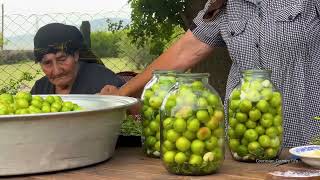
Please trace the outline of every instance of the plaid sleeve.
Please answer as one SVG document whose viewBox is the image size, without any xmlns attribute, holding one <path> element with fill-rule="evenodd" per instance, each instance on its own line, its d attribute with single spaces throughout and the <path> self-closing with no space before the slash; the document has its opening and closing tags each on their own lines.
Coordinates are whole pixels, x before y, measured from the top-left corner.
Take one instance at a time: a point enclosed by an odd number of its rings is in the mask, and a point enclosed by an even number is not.
<svg viewBox="0 0 320 180">
<path fill-rule="evenodd" d="M 196 17 L 193 21 L 192 26 L 191 24 L 190 29 L 195 37 L 201 41 L 213 47 L 224 47 L 225 45 L 220 33 L 220 24 L 222 17 L 222 16 L 224 9 L 217 13 L 214 17 L 209 19 L 209 20 L 204 18 L 205 15 L 212 5 L 212 1 L 210 0 L 209 0 L 206 5 L 204 9 L 200 11 Z"/>
</svg>

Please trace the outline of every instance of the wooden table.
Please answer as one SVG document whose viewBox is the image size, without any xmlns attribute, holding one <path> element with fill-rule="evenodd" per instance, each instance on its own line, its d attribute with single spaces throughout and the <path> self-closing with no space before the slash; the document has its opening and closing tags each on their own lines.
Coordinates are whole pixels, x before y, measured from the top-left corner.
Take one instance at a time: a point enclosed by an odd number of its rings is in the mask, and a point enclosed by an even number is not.
<svg viewBox="0 0 320 180">
<path fill-rule="evenodd" d="M 141 179 L 150 179 L 157 180 L 174 179 L 191 180 L 195 179 L 204 180 L 210 179 L 221 180 L 263 180 L 266 176 L 268 172 L 277 170 L 302 169 L 311 169 L 300 162 L 290 163 L 285 165 L 275 166 L 271 163 L 243 163 L 232 160 L 230 153 L 226 153 L 226 157 L 223 166 L 217 174 L 205 176 L 180 176 L 169 174 L 161 163 L 160 159 L 154 159 L 146 157 L 142 154 L 141 148 L 122 148 L 117 149 L 114 157 L 107 161 L 87 167 L 53 173 L 48 173 L 37 175 L 24 176 L 6 177 L 10 180 L 97 180 L 106 179 L 110 180 Z"/>
</svg>

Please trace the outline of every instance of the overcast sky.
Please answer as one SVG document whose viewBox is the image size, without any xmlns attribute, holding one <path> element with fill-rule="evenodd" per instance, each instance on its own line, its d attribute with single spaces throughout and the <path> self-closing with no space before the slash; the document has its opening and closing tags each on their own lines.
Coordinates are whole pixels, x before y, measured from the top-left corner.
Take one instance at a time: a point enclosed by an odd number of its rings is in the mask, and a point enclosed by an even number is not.
<svg viewBox="0 0 320 180">
<path fill-rule="evenodd" d="M 4 4 L 4 12 L 5 16 L 4 21 L 4 36 L 8 43 L 5 45 L 7 49 L 30 49 L 32 44 L 33 37 L 25 36 L 27 34 L 34 35 L 39 28 L 48 23 L 57 22 L 78 26 L 80 26 L 82 21 L 90 21 L 103 18 L 117 18 L 130 19 L 130 7 L 128 4 L 128 0 L 0 0 L 0 4 Z M 1 7 L 0 12 L 1 14 Z"/>
<path fill-rule="evenodd" d="M 127 12 L 131 12 L 127 2 L 129 0 L 0 0 L 0 2 L 4 4 L 5 10 L 5 15 L 12 14 L 36 14 L 59 13 L 78 12 L 91 13 L 97 13 L 103 11 L 119 11 L 121 10 Z"/>
</svg>

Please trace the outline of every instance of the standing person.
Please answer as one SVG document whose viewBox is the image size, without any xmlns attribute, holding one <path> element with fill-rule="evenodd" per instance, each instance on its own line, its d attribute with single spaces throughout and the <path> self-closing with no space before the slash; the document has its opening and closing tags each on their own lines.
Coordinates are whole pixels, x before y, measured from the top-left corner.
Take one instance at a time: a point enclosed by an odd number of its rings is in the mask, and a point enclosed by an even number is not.
<svg viewBox="0 0 320 180">
<path fill-rule="evenodd" d="M 228 0 L 209 0 L 204 9 L 200 11 L 189 30 L 170 48 L 165 52 L 141 73 L 119 89 L 107 85 L 101 92 L 105 94 L 134 95 L 149 81 L 153 69 L 174 69 L 185 70 L 193 66 L 215 51 L 215 47 L 227 47 L 232 60 L 233 61 L 228 78 L 226 90 L 226 97 L 228 97 L 241 78 L 240 71 L 248 69 L 272 69 L 272 80 L 283 94 L 284 130 L 284 147 L 291 147 L 308 144 L 311 138 L 320 134 L 320 123 L 311 119 L 320 113 L 320 0 L 281 0 L 277 1 L 271 0 Z"/>
<path fill-rule="evenodd" d="M 32 94 L 94 94 L 99 93 L 102 88 L 106 85 L 112 85 L 116 87 L 123 86 L 124 82 L 116 76 L 116 74 L 104 66 L 100 59 L 98 59 L 90 49 L 85 46 L 83 37 L 80 31 L 76 27 L 57 23 L 53 23 L 44 26 L 39 29 L 34 38 L 34 54 L 36 58 L 36 62 L 40 64 L 41 68 L 45 75 L 42 79 L 37 80 L 31 91 Z"/>
</svg>

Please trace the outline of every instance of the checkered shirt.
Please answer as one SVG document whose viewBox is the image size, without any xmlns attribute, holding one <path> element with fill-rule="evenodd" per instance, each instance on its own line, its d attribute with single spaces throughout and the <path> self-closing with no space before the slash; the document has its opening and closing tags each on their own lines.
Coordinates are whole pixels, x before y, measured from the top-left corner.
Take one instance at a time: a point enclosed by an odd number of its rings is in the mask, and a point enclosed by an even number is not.
<svg viewBox="0 0 320 180">
<path fill-rule="evenodd" d="M 320 123 L 311 118 L 320 114 L 320 0 L 264 0 L 260 1 L 252 0 L 229 0 L 226 5 L 211 21 L 206 21 L 202 18 L 212 2 L 209 1 L 204 9 L 198 15 L 194 20 L 194 25 L 191 29 L 194 35 L 201 41 L 213 47 L 227 47 L 233 63 L 232 64 L 228 78 L 226 90 L 226 97 L 228 97 L 233 89 L 238 84 L 241 77 L 240 71 L 247 69 L 268 69 L 272 70 L 271 78 L 273 82 L 283 94 L 284 132 L 284 147 L 290 147 L 308 144 L 311 138 L 320 134 Z"/>
</svg>

